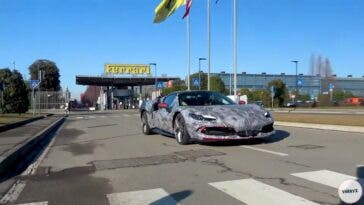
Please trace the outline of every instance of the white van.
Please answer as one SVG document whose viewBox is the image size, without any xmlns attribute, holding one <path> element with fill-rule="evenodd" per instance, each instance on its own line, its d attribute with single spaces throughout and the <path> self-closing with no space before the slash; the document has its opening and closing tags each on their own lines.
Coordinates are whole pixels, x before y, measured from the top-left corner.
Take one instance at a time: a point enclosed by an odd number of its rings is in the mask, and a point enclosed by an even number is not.
<svg viewBox="0 0 364 205">
<path fill-rule="evenodd" d="M 236 96 L 238 97 L 237 101 L 234 96 L 235 95 L 228 95 L 227 97 L 234 101 L 234 102 L 238 102 L 238 104 L 248 104 L 248 100 L 247 95 Z"/>
</svg>

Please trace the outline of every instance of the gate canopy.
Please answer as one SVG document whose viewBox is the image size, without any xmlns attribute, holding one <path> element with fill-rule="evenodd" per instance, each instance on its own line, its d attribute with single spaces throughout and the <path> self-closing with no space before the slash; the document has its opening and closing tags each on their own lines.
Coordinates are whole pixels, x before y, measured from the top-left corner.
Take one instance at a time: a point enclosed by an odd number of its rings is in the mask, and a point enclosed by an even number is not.
<svg viewBox="0 0 364 205">
<path fill-rule="evenodd" d="M 177 77 L 168 77 L 162 76 L 164 77 L 146 76 L 94 76 L 85 76 L 77 75 L 76 78 L 76 84 L 79 85 L 84 85 L 105 86 L 118 86 L 122 87 L 125 86 L 133 86 L 150 85 L 154 85 L 155 83 L 156 77 L 158 82 L 162 81 L 163 82 L 168 82 L 169 80 L 173 80 L 180 79 Z"/>
</svg>

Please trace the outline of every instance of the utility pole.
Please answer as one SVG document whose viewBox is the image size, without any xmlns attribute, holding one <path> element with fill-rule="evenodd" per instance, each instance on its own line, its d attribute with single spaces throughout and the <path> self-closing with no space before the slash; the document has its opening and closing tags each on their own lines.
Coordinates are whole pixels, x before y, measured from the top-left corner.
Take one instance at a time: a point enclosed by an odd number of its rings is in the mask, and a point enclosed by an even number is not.
<svg viewBox="0 0 364 205">
<path fill-rule="evenodd" d="M 208 47 L 208 55 L 207 59 L 208 63 L 208 67 L 207 84 L 207 90 L 210 90 L 210 75 L 211 67 L 210 63 L 211 59 L 210 60 L 211 48 L 211 39 L 210 22 L 210 4 L 210 0 L 207 0 L 207 31 Z"/>
<path fill-rule="evenodd" d="M 295 63 L 295 81 L 296 95 L 295 93 L 296 97 L 295 100 L 298 96 L 298 62 L 300 62 L 296 60 L 292 60 L 291 62 Z"/>
<path fill-rule="evenodd" d="M 238 102 L 237 97 L 237 0 L 234 0 L 233 3 L 233 38 L 234 52 L 233 50 L 234 56 L 234 64 L 233 62 L 234 68 L 234 97 L 236 102 Z"/>
</svg>

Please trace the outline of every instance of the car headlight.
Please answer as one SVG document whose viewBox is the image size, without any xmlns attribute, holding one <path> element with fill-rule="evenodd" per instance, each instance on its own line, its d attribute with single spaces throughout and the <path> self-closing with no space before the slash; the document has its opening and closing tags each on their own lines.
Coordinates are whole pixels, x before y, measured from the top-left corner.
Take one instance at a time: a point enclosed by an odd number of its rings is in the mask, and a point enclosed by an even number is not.
<svg viewBox="0 0 364 205">
<path fill-rule="evenodd" d="M 272 115 L 268 112 L 265 112 L 264 115 L 266 118 L 270 118 L 271 116 Z"/>
<path fill-rule="evenodd" d="M 204 121 L 204 120 L 207 121 L 212 121 L 216 120 L 216 117 L 209 115 L 202 115 L 190 113 L 189 116 L 195 120 Z"/>
</svg>

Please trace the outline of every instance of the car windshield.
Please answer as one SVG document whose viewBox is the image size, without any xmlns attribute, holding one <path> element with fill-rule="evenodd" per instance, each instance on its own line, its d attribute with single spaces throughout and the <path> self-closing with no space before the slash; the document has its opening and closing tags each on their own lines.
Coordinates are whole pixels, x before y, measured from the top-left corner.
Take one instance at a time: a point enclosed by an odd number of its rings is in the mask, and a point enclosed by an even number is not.
<svg viewBox="0 0 364 205">
<path fill-rule="evenodd" d="M 231 105 L 235 104 L 232 100 L 225 96 L 219 93 L 211 92 L 185 92 L 187 93 L 182 93 L 178 95 L 179 101 L 179 105 L 182 106 L 200 106 L 219 105 Z"/>
</svg>

